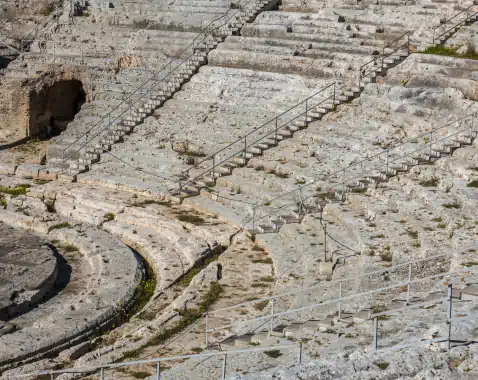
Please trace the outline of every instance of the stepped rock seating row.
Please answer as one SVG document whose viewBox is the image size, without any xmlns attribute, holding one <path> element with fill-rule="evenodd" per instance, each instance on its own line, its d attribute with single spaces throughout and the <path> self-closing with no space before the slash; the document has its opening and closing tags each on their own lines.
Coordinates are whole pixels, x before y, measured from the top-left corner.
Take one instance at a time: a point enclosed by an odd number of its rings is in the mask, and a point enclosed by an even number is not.
<svg viewBox="0 0 478 380">
<path fill-rule="evenodd" d="M 110 134 L 106 145 L 98 140 L 94 150 L 59 167 L 70 171 L 62 179 L 129 189 L 164 195 L 170 193 L 171 183 L 158 181 L 159 175 L 177 179 L 182 170 L 189 168 L 187 157 L 209 155 L 333 81 L 346 82 L 348 90 L 337 96 L 337 103 L 284 131 L 281 138 L 246 154 L 218 176 L 213 193 L 201 188 L 214 183 L 207 175 L 190 186 L 180 197 L 192 196 L 183 203 L 215 212 L 223 218 L 241 225 L 250 219 L 252 204 L 263 204 L 258 217 L 269 214 L 268 208 L 293 202 L 286 214 L 278 213 L 254 225 L 258 243 L 271 252 L 278 277 L 277 290 L 311 284 L 323 259 L 314 252 L 313 242 L 324 243 L 319 216 L 332 221 L 329 232 L 338 239 L 328 245 L 338 265 L 334 274 L 348 273 L 351 264 L 358 273 L 419 257 L 427 257 L 443 249 L 451 251 L 451 269 L 463 267 L 476 248 L 476 225 L 473 221 L 476 199 L 467 184 L 476 178 L 476 132 L 426 160 L 412 162 L 396 172 L 410 171 L 393 178 L 386 172 L 384 178 L 365 177 L 367 194 L 347 194 L 340 190 L 324 197 L 318 183 L 303 193 L 304 197 L 318 193 L 318 204 L 305 203 L 310 215 L 303 217 L 295 195 L 268 202 L 273 198 L 307 181 L 325 177 L 336 169 L 350 164 L 367 155 L 404 141 L 443 122 L 469 113 L 475 106 L 458 91 L 473 92 L 471 71 L 459 66 L 459 60 L 414 55 L 392 70 L 393 78 L 375 84 L 357 83 L 357 68 L 375 56 L 386 43 L 408 30 L 415 30 L 427 20 L 439 20 L 454 12 L 455 0 L 440 4 L 425 0 L 415 7 L 398 1 L 379 7 L 364 1 L 361 7 L 368 9 L 367 15 L 355 4 L 315 1 L 303 12 L 264 12 L 234 35 L 219 39 L 202 51 L 196 65 L 166 97 L 175 96 L 166 102 L 162 99 L 128 118 L 128 129 Z M 133 5 L 117 3 L 106 12 L 91 10 L 98 23 L 87 32 L 91 36 L 111 34 L 118 36 L 119 43 L 113 50 L 121 55 L 134 54 L 144 60 L 139 68 L 125 68 L 116 73 L 106 70 L 92 93 L 94 101 L 83 107 L 70 127 L 56 139 L 49 152 L 49 165 L 59 165 L 63 150 L 104 114 L 103 110 L 113 107 L 140 85 L 155 66 L 177 55 L 201 20 L 202 26 L 208 22 L 200 13 L 203 5 L 215 16 L 228 6 L 218 2 L 199 5 L 195 14 L 177 18 L 175 14 L 188 11 L 187 4 Z M 161 276 L 161 286 L 168 286 L 189 269 L 210 247 L 210 240 L 170 224 L 169 215 L 156 223 L 157 207 L 116 209 L 114 203 L 99 207 L 94 203 L 105 194 L 87 204 L 92 192 L 81 183 L 73 201 L 66 196 L 58 198 L 58 213 L 65 217 L 84 218 L 135 246 L 142 247 L 150 258 L 160 250 L 159 261 L 152 260 Z M 297 339 L 320 339 L 329 350 L 343 347 L 343 341 L 315 330 L 341 324 L 326 310 L 327 321 L 317 322 L 317 314 L 304 315 L 301 325 L 278 329 L 278 338 L 265 334 L 241 336 L 250 326 L 240 326 L 239 337 L 225 342 L 235 346 L 253 344 L 268 345 L 292 335 Z M 57 62 L 85 64 L 98 74 L 105 65 L 103 55 L 108 46 L 101 41 L 94 48 L 77 40 L 86 37 L 83 28 L 75 25 L 53 37 L 60 56 L 53 55 Z M 127 24 L 130 29 L 144 26 L 144 14 L 152 14 L 161 11 L 141 37 L 128 41 L 120 27 L 105 24 Z M 176 28 L 184 30 L 175 34 L 178 45 L 150 50 L 168 37 L 158 27 Z M 52 56 L 50 42 L 46 55 L 35 53 L 26 57 L 29 67 L 37 69 Z M 238 362 L 238 368 L 246 362 L 252 370 L 279 362 L 256 354 L 259 360 Z M 359 325 L 339 332 L 355 336 L 370 330 L 370 325 L 362 315 Z M 315 293 L 279 305 L 284 309 L 305 305 L 318 297 Z M 415 326 L 414 334 L 428 334 L 438 321 L 433 313 L 423 325 Z M 157 231 L 175 232 L 179 239 L 167 242 L 164 252 L 157 244 L 161 234 Z M 176 268 L 170 276 L 163 261 L 172 252 L 178 253 L 178 261 L 172 254 Z M 105 224 L 101 216 L 111 208 L 119 213 L 116 219 Z M 324 354 L 318 342 L 313 342 L 306 351 L 308 355 Z M 184 140 L 194 141 L 189 147 L 180 158 L 175 150 Z M 418 45 L 431 37 L 427 28 L 411 42 Z M 397 54 L 386 63 L 388 70 L 409 54 Z M 351 285 L 349 291 L 369 289 L 371 285 L 364 281 Z M 388 343 L 396 342 L 400 333 L 395 330 L 386 336 Z M 325 5 L 337 7 L 310 14 L 308 10 Z M 417 288 L 417 296 L 424 301 L 429 293 Z M 133 17 L 126 19 L 121 16 L 124 9 L 132 10 Z M 121 163 L 102 151 L 111 149 L 111 153 L 123 159 Z M 414 74 L 403 68 L 406 64 L 419 70 Z M 177 370 L 193 370 L 194 361 Z M 360 98 L 335 109 L 337 105 L 348 102 L 363 91 Z M 191 177 L 202 172 L 202 167 L 190 170 Z M 346 258 L 351 252 L 364 254 L 359 258 Z M 351 346 L 358 347 L 364 341 L 360 336 Z M 389 304 L 391 298 L 383 294 L 379 300 Z M 115 58 L 106 63 L 113 67 L 120 61 Z M 282 7 L 292 10 L 294 4 L 285 2 Z M 405 150 L 420 143 L 409 142 L 404 146 Z M 433 74 L 424 74 L 431 62 Z M 442 73 L 459 79 L 454 83 Z M 347 311 L 360 312 L 354 304 Z M 383 12 L 376 19 L 370 12 Z M 457 309 L 469 312 L 467 304 Z M 211 229 L 208 233 L 212 237 L 218 231 Z M 375 74 L 366 82 L 376 82 Z M 275 323 L 291 323 L 293 318 Z M 208 64 L 192 75 L 207 60 Z M 113 74 L 118 83 L 110 83 Z M 77 50 L 86 46 L 81 56 Z M 284 363 L 293 356 L 283 356 Z M 411 312 L 406 318 L 417 316 Z"/>
</svg>

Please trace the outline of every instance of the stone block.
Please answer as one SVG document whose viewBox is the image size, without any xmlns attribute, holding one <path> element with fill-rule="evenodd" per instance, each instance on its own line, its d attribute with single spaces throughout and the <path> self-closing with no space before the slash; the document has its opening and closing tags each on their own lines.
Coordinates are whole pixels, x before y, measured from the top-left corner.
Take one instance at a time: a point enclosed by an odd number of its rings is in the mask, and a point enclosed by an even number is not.
<svg viewBox="0 0 478 380">
<path fill-rule="evenodd" d="M 6 163 L 8 164 L 0 164 L 0 174 L 5 175 L 14 175 L 17 168 L 17 165 L 15 164 L 10 164 Z"/>
<path fill-rule="evenodd" d="M 17 167 L 15 174 L 18 177 L 32 179 L 38 179 L 39 173 L 39 172 L 43 167 L 44 166 L 33 164 L 22 164 Z"/>
<path fill-rule="evenodd" d="M 38 174 L 38 178 L 39 180 L 50 181 L 56 180 L 58 178 L 58 174 L 61 173 L 62 169 L 60 168 L 53 168 L 49 167 L 49 168 L 40 169 Z"/>
<path fill-rule="evenodd" d="M 320 275 L 331 275 L 333 272 L 333 263 L 331 262 L 320 262 L 319 265 L 319 271 Z"/>
</svg>

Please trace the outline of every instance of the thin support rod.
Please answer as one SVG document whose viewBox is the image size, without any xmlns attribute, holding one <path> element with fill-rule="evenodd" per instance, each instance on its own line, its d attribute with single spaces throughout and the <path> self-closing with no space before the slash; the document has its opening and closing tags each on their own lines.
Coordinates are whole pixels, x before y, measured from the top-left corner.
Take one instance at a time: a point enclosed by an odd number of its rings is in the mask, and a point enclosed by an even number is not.
<svg viewBox="0 0 478 380">
<path fill-rule="evenodd" d="M 407 294 L 407 299 L 406 303 L 409 304 L 410 302 L 410 297 L 411 285 L 412 269 L 412 265 L 410 262 L 409 266 L 408 277 Z"/>
<path fill-rule="evenodd" d="M 227 359 L 227 355 L 226 353 L 223 357 L 221 373 L 221 380 L 225 380 L 226 372 Z"/>
<path fill-rule="evenodd" d="M 373 328 L 373 335 L 372 348 L 372 352 L 376 352 L 377 350 L 377 335 L 378 325 L 378 321 L 377 317 L 374 317 Z"/>
<path fill-rule="evenodd" d="M 205 316 L 205 346 L 207 349 L 208 345 L 208 313 L 206 313 Z"/>
<path fill-rule="evenodd" d="M 447 346 L 447 350 L 449 351 L 451 347 L 451 338 L 452 310 L 452 284 L 448 284 L 448 303 L 447 307 L 448 329 Z"/>
<path fill-rule="evenodd" d="M 158 361 L 156 367 L 156 380 L 160 380 L 161 374 L 160 361 Z"/>
</svg>

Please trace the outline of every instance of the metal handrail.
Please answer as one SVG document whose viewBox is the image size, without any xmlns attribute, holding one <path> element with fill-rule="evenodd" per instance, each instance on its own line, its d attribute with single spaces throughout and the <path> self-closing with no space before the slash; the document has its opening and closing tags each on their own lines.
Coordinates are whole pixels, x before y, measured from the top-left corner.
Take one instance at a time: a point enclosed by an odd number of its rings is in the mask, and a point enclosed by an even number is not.
<svg viewBox="0 0 478 380">
<path fill-rule="evenodd" d="M 102 129 L 88 141 L 87 141 L 79 148 L 67 157 L 62 160 L 63 164 L 67 161 L 87 145 L 95 138 L 105 130 L 109 128 L 113 124 L 122 116 L 127 112 L 131 110 L 132 106 L 136 104 L 143 99 L 143 96 L 132 103 L 127 101 L 136 94 L 145 86 L 156 78 L 156 76 L 165 70 L 169 66 L 171 67 L 175 59 L 173 58 L 159 70 L 154 73 L 151 78 L 142 83 L 136 90 L 130 93 L 128 97 L 111 110 L 99 121 L 91 127 L 63 150 L 63 157 L 68 149 L 69 149 L 84 137 L 88 135 L 92 130 L 108 119 L 108 125 Z M 241 12 L 243 7 L 255 0 L 249 0 L 233 13 L 230 17 L 226 19 L 224 23 L 213 28 L 211 30 L 207 35 L 206 33 L 208 28 L 215 22 L 223 18 L 228 16 L 227 12 L 213 20 L 199 33 L 195 37 L 193 40 L 179 55 L 181 55 L 192 47 L 198 46 L 205 41 L 208 37 L 213 36 L 215 31 L 227 24 L 227 22 Z M 195 52 L 192 53 L 173 69 L 170 68 L 168 74 L 152 87 L 151 86 L 150 91 L 157 86 L 162 83 L 173 73 L 193 56 L 195 55 Z M 128 108 L 117 116 L 111 121 L 112 113 L 125 104 L 128 104 Z M 203 35 L 205 35 L 203 39 L 199 42 L 196 40 Z"/>
<path fill-rule="evenodd" d="M 392 272 L 396 269 L 415 264 L 436 259 L 449 257 L 449 254 L 440 254 L 417 260 L 412 260 L 386 268 L 374 271 L 358 276 L 353 276 L 326 282 L 319 285 L 314 285 L 307 288 L 277 294 L 244 302 L 224 308 L 211 310 L 207 312 L 210 316 L 217 313 L 251 305 L 256 303 L 303 293 L 310 291 L 319 289 L 323 287 L 328 287 L 332 284 L 337 284 L 345 282 L 357 280 L 376 275 L 384 273 Z"/>
<path fill-rule="evenodd" d="M 230 355 L 245 353 L 261 352 L 273 350 L 299 348 L 298 363 L 301 364 L 302 354 L 302 342 L 298 343 L 291 343 L 279 345 L 236 350 L 184 355 L 170 356 L 148 359 L 133 361 L 114 363 L 102 364 L 94 366 L 84 367 L 77 367 L 55 370 L 46 370 L 18 375 L 14 376 L 14 378 L 22 378 L 45 375 L 49 375 L 53 377 L 53 375 L 57 374 L 92 373 L 101 370 L 100 379 L 104 380 L 104 370 L 142 364 L 157 364 L 157 379 L 160 379 L 160 363 L 167 361 L 175 361 L 189 359 L 209 358 L 219 356 L 223 358 L 223 359 Z M 224 361 L 221 378 L 224 379 L 225 374 Z"/>
<path fill-rule="evenodd" d="M 444 22 L 437 26 L 433 28 L 433 38 L 432 45 L 435 45 L 435 40 L 440 38 L 450 30 L 461 24 L 463 21 L 448 29 L 447 31 L 436 37 L 435 38 L 436 29 L 440 28 L 444 26 L 450 21 L 454 19 L 465 12 L 468 13 L 469 10 L 477 4 L 472 4 L 467 8 L 461 11 L 450 18 L 445 20 Z M 465 21 L 471 17 L 473 17 L 473 15 L 466 18 Z M 477 11 L 475 14 L 478 13 Z"/>
<path fill-rule="evenodd" d="M 337 82 L 333 82 L 307 98 L 258 127 L 216 152 L 212 155 L 193 166 L 182 172 L 180 176 L 185 176 L 189 174 L 190 170 L 197 168 L 203 163 L 212 159 L 213 161 L 213 166 L 191 179 L 188 179 L 185 183 L 179 182 L 179 189 L 195 181 L 212 170 L 214 177 L 214 169 L 225 162 L 243 152 L 246 152 L 247 149 L 273 134 L 277 134 L 278 130 L 305 114 L 311 109 L 318 106 L 332 97 L 335 101 Z M 240 150 L 236 152 L 219 162 L 215 163 L 215 156 L 236 144 L 243 141 L 244 141 L 244 147 Z M 278 119 L 282 116 L 304 104 L 306 105 L 306 111 L 296 116 L 292 119 L 280 125 L 278 123 Z M 247 137 L 248 137 L 274 122 L 275 122 L 275 129 L 251 143 L 247 143 Z M 314 97 L 332 87 L 334 87 L 334 94 L 322 100 L 318 103 L 309 107 L 307 102 Z"/>
<path fill-rule="evenodd" d="M 392 161 L 389 161 L 385 164 L 374 167 L 370 172 L 375 172 L 388 166 L 392 164 L 400 161 L 427 147 L 421 147 L 414 150 L 413 151 L 398 157 Z M 361 174 L 354 177 L 350 178 L 346 181 L 338 182 L 333 182 L 330 184 L 340 185 L 344 185 L 351 182 L 364 178 L 364 176 L 361 172 Z M 466 127 L 453 134 L 434 142 L 436 143 L 434 144 L 445 141 L 452 137 L 456 136 L 465 131 L 469 129 L 469 127 Z M 271 216 L 275 213 L 273 212 L 270 213 L 257 218 L 254 216 L 248 220 L 245 221 L 245 225 L 252 220 L 254 224 L 258 221 Z M 296 206 L 297 202 L 287 204 L 275 209 L 276 213 L 279 210 L 292 206 Z M 348 167 L 340 170 L 336 173 L 344 173 Z M 316 195 L 312 195 L 303 199 L 305 200 L 316 197 Z M 316 183 L 320 180 L 317 180 L 304 186 L 308 186 Z M 377 157 L 382 155 L 387 152 L 382 152 L 374 157 Z M 332 186 L 327 190 L 335 190 Z M 255 209 L 253 209 L 253 215 L 255 215 Z M 331 193 L 329 191 L 325 192 L 326 194 Z M 256 207 L 262 207 L 260 205 Z M 293 192 L 292 190 L 289 194 Z"/>
<path fill-rule="evenodd" d="M 460 122 L 471 117 L 473 121 L 475 116 L 478 117 L 478 110 L 472 113 L 447 123 L 430 131 L 421 134 L 409 139 L 406 141 L 392 148 L 375 154 L 353 164 L 340 169 L 328 175 L 329 178 L 344 172 L 345 170 L 362 166 L 364 163 L 369 162 L 373 159 L 396 150 L 404 145 L 412 143 L 418 139 L 425 137 L 431 136 L 438 131 L 444 128 L 451 126 L 452 124 Z M 270 203 L 298 191 L 315 184 L 321 180 L 317 179 L 305 184 L 297 187 L 273 198 L 268 200 Z M 433 145 L 446 140 L 470 128 L 466 127 L 453 134 L 434 142 L 430 138 L 430 144 L 425 144 L 425 147 Z M 256 204 L 253 210 L 253 217 L 248 219 L 245 223 L 249 222 L 252 220 L 257 221 L 272 215 L 273 212 L 255 219 L 255 212 L 258 207 L 262 207 L 262 204 Z M 421 147 L 415 150 L 397 158 L 389 162 L 389 164 L 394 163 L 415 153 L 425 148 Z M 295 203 L 280 206 L 280 209 L 294 205 Z M 363 177 L 361 175 L 346 182 L 348 182 Z M 341 182 L 337 182 L 337 184 L 342 184 Z M 305 198 L 309 199 L 310 197 Z"/>
<path fill-rule="evenodd" d="M 389 57 L 402 48 L 406 45 L 407 47 L 407 52 L 409 52 L 410 38 L 410 31 L 407 31 L 399 37 L 392 41 L 387 45 L 382 48 L 382 54 L 369 61 L 362 65 L 359 69 L 359 78 L 358 83 L 359 89 L 363 79 L 370 76 L 380 70 L 381 71 L 383 70 L 384 60 L 385 58 Z M 392 45 L 404 38 L 407 35 L 407 41 L 401 45 L 397 47 L 391 52 L 385 53 L 385 49 L 388 49 L 392 47 Z M 368 73 L 365 68 L 372 63 L 377 63 L 377 61 L 380 61 L 380 67 L 372 68 Z"/>
<path fill-rule="evenodd" d="M 410 281 L 401 282 L 397 284 L 384 287 L 350 295 L 322 302 L 315 303 L 311 305 L 303 306 L 298 308 L 290 309 L 270 315 L 266 315 L 245 321 L 249 323 L 259 321 L 270 320 L 272 317 L 275 318 L 299 312 L 313 309 L 321 307 L 340 303 L 346 301 L 348 301 L 362 297 L 368 296 L 385 291 L 404 287 L 410 285 L 417 284 L 421 282 L 447 276 L 455 276 L 460 272 L 455 273 L 443 272 L 438 274 L 432 275 L 422 278 Z M 235 323 L 231 323 L 231 324 L 210 329 L 207 331 L 212 332 L 229 328 L 234 327 Z"/>
</svg>

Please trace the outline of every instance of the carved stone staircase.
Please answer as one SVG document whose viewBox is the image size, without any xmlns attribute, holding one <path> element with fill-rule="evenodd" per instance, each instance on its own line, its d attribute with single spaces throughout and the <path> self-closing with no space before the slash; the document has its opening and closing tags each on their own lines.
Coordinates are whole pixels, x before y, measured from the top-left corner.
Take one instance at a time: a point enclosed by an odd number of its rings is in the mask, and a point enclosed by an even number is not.
<svg viewBox="0 0 478 380">
<path fill-rule="evenodd" d="M 274 6 L 276 0 L 260 0 L 250 3 L 230 19 L 228 23 L 217 28 L 214 32 L 207 35 L 201 43 L 194 47 L 194 53 L 167 76 L 167 80 L 153 79 L 151 85 L 156 88 L 150 90 L 146 89 L 143 93 L 139 92 L 140 99 L 122 118 L 120 122 L 107 129 L 106 133 L 102 133 L 98 140 L 93 139 L 89 141 L 86 135 L 87 142 L 78 149 L 74 148 L 72 153 L 67 151 L 67 157 L 64 161 L 69 163 L 69 167 L 57 176 L 60 181 L 75 182 L 78 174 L 89 171 L 92 164 L 99 162 L 102 153 L 111 150 L 112 145 L 122 142 L 124 136 L 133 132 L 135 127 L 143 123 L 145 119 L 174 95 L 203 65 L 207 64 L 207 57 L 209 52 L 216 48 L 218 44 L 224 41 L 227 36 L 237 34 L 244 24 L 252 22 L 260 12 Z"/>
</svg>

